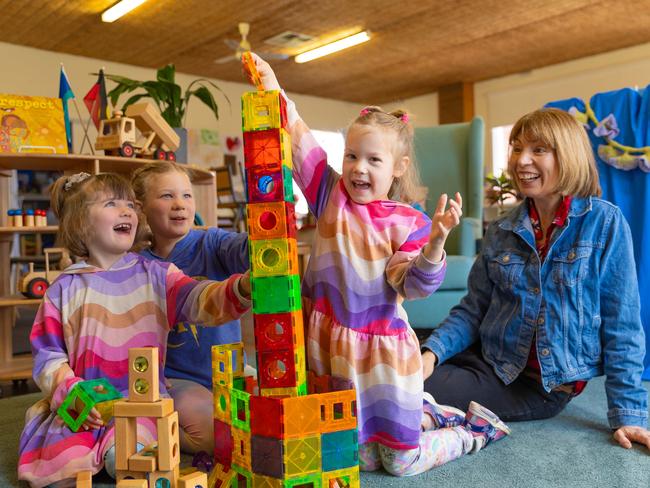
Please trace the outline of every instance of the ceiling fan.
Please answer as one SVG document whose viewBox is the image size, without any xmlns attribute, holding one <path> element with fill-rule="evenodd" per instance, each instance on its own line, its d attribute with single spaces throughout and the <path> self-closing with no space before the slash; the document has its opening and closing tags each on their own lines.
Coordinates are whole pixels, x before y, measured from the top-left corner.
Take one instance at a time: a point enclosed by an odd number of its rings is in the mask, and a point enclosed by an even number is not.
<svg viewBox="0 0 650 488">
<path fill-rule="evenodd" d="M 245 22 L 239 22 L 238 27 L 241 38 L 239 41 L 231 39 L 224 39 L 225 44 L 235 52 L 221 58 L 216 59 L 214 62 L 218 64 L 222 64 L 231 61 L 239 61 L 243 52 L 251 50 L 251 45 L 247 38 L 250 28 L 250 24 Z M 290 56 L 286 54 L 257 51 L 254 52 L 266 60 L 282 60 L 286 59 Z"/>
</svg>

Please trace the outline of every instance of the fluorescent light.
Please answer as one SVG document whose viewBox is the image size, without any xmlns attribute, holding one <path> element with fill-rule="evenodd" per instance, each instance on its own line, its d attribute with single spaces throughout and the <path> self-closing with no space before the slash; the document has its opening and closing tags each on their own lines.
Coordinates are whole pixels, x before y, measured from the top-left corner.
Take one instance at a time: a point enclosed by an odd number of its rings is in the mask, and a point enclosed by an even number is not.
<svg viewBox="0 0 650 488">
<path fill-rule="evenodd" d="M 353 35 L 305 52 L 294 57 L 296 63 L 304 63 L 336 52 L 356 45 L 367 41 L 371 38 L 367 30 Z"/>
<path fill-rule="evenodd" d="M 109 23 L 113 22 L 134 9 L 139 6 L 147 0 L 122 0 L 103 12 L 101 17 L 102 21 Z"/>
</svg>

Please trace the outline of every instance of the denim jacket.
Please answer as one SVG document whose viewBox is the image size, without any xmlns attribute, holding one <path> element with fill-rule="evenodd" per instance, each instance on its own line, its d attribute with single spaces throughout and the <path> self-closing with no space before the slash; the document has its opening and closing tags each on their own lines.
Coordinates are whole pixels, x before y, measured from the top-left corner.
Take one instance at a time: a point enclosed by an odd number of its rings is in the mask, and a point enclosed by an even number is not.
<svg viewBox="0 0 650 488">
<path fill-rule="evenodd" d="M 525 202 L 489 226 L 480 252 L 468 278 L 468 293 L 422 346 L 435 353 L 440 364 L 480 339 L 484 358 L 506 384 L 511 383 L 525 368 L 535 333 L 543 387 L 548 391 L 562 384 L 605 374 L 609 424 L 613 428 L 628 425 L 647 426 L 647 392 L 641 382 L 645 349 L 645 340 L 640 318 L 640 301 L 629 227 L 618 207 L 601 199 L 573 197 L 566 225 L 555 232 L 546 258 L 542 264 L 536 250 L 533 231 Z"/>
</svg>

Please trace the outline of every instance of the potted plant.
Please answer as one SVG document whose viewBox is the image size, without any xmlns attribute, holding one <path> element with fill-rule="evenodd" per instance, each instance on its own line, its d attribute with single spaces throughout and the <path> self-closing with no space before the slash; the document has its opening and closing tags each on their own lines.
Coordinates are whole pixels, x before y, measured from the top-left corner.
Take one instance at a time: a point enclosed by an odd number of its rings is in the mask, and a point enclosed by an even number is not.
<svg viewBox="0 0 650 488">
<path fill-rule="evenodd" d="M 502 215 L 505 211 L 505 202 L 513 198 L 516 200 L 520 198 L 519 194 L 513 184 L 511 179 L 508 174 L 504 171 L 497 177 L 492 174 L 488 174 L 485 178 L 486 187 L 485 194 L 486 200 L 492 205 L 497 205 L 497 215 Z"/>
<path fill-rule="evenodd" d="M 169 125 L 175 129 L 181 138 L 181 146 L 178 151 L 179 155 L 178 161 L 185 162 L 182 154 L 186 153 L 185 145 L 187 137 L 186 132 L 183 128 L 186 117 L 189 100 L 193 97 L 197 98 L 209 107 L 218 121 L 219 117 L 218 106 L 210 88 L 214 88 L 223 94 L 226 100 L 230 104 L 229 100 L 222 89 L 208 79 L 200 78 L 191 82 L 184 93 L 179 85 L 175 81 L 175 67 L 172 63 L 157 70 L 156 80 L 148 81 L 140 81 L 112 74 L 105 74 L 105 77 L 117 85 L 107 93 L 113 106 L 117 106 L 117 102 L 121 95 L 139 90 L 144 91 L 135 94 L 126 100 L 121 110 L 125 112 L 127 107 L 143 98 L 151 98 L 159 109 L 162 116 Z"/>
</svg>

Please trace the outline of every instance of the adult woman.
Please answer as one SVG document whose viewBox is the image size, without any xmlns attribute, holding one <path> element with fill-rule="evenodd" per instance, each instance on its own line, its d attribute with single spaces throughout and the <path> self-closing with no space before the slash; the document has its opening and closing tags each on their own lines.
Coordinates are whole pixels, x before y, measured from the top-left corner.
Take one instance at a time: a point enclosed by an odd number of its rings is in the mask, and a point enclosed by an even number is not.
<svg viewBox="0 0 650 488">
<path fill-rule="evenodd" d="M 468 293 L 423 345 L 425 388 L 441 403 L 466 408 L 470 400 L 477 400 L 506 421 L 528 420 L 552 417 L 561 411 L 572 397 L 580 393 L 591 377 L 607 374 L 608 418 L 616 439 L 623 447 L 631 447 L 632 440 L 650 446 L 650 433 L 645 428 L 647 421 L 647 393 L 641 383 L 645 348 L 630 231 L 619 209 L 610 203 L 599 199 L 600 187 L 592 152 L 586 133 L 571 115 L 556 109 L 542 109 L 523 116 L 513 127 L 510 138 L 509 170 L 518 189 L 526 198 L 522 204 L 489 227 L 480 253 L 470 273 Z"/>
</svg>

